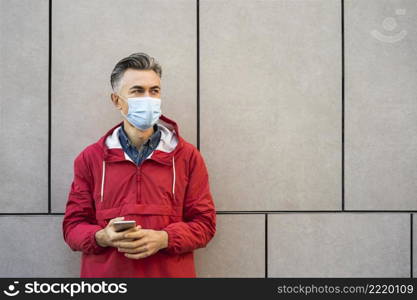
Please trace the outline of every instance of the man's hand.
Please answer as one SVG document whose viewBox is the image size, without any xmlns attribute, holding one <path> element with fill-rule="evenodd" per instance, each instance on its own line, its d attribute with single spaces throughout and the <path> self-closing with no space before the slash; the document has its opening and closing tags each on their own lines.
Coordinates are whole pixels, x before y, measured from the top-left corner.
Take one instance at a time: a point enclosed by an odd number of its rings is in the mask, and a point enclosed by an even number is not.
<svg viewBox="0 0 417 300">
<path fill-rule="evenodd" d="M 135 230 L 130 232 L 124 232 L 124 238 L 134 240 L 128 241 L 121 240 L 115 243 L 115 244 L 120 252 L 125 252 L 125 256 L 132 259 L 139 259 L 147 257 L 154 254 L 161 249 L 168 247 L 168 233 L 163 230 L 141 229 L 140 226 L 136 226 Z"/>
<path fill-rule="evenodd" d="M 102 229 L 96 232 L 95 237 L 96 240 L 98 245 L 102 247 L 107 247 L 109 246 L 114 247 L 118 247 L 114 244 L 117 242 L 125 239 L 124 236 L 126 233 L 135 231 L 139 230 L 136 228 L 141 228 L 141 226 L 139 225 L 135 227 L 123 231 L 117 232 L 116 232 L 113 224 L 115 221 L 122 220 L 125 218 L 123 217 L 116 217 L 118 218 L 111 219 L 105 228 Z M 126 239 L 126 241 L 130 241 L 128 240 Z"/>
</svg>

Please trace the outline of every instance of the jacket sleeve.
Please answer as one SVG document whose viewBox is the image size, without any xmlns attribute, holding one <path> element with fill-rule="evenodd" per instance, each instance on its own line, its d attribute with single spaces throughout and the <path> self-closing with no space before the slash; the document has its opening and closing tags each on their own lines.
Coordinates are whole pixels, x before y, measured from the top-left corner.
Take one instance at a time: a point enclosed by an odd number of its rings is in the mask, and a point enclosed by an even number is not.
<svg viewBox="0 0 417 300">
<path fill-rule="evenodd" d="M 212 238 L 216 231 L 216 213 L 209 185 L 209 179 L 207 169 L 203 158 L 196 147 L 192 153 L 189 162 L 189 181 L 187 186 L 184 200 L 183 215 L 183 221 L 172 223 L 162 229 L 168 233 L 168 247 L 161 250 L 161 251 L 172 254 L 179 254 L 191 251 L 198 248 L 203 248 Z"/>
<path fill-rule="evenodd" d="M 65 241 L 73 251 L 81 251 L 87 254 L 97 254 L 107 249 L 98 245 L 95 239 L 95 233 L 103 227 L 98 225 L 95 216 L 95 209 L 94 200 L 92 196 L 92 177 L 84 157 L 84 152 L 81 152 L 74 161 L 74 177 L 71 185 L 62 226 L 64 239 Z"/>
</svg>

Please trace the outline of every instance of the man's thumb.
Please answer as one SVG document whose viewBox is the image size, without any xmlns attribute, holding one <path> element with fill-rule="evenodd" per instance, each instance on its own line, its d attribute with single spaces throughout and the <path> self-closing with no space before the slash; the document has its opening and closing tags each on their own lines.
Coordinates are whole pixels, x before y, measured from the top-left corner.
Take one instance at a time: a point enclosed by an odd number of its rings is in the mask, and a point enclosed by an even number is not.
<svg viewBox="0 0 417 300">
<path fill-rule="evenodd" d="M 115 221 L 124 220 L 124 217 L 117 217 L 113 219 L 108 223 L 113 224 Z"/>
</svg>

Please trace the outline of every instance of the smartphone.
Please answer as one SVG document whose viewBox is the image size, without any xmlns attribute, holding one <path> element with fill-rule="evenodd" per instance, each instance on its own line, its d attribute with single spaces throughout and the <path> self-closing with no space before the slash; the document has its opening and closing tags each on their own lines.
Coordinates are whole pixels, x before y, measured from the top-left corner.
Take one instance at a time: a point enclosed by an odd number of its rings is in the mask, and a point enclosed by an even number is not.
<svg viewBox="0 0 417 300">
<path fill-rule="evenodd" d="M 121 221 L 116 221 L 113 223 L 114 227 L 117 232 L 125 230 L 136 226 L 136 221 L 134 220 L 119 220 Z"/>
</svg>

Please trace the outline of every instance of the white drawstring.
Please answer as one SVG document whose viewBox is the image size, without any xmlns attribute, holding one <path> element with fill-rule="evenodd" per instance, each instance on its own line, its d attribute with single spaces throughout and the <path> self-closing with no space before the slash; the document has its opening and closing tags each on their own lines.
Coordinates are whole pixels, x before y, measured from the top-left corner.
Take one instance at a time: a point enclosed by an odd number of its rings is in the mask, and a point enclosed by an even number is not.
<svg viewBox="0 0 417 300">
<path fill-rule="evenodd" d="M 172 191 L 174 199 L 175 199 L 175 183 L 176 179 L 175 168 L 175 161 L 174 156 L 172 156 L 173 166 L 173 180 Z"/>
<path fill-rule="evenodd" d="M 101 201 L 103 201 L 103 193 L 104 187 L 105 171 L 105 162 L 103 159 L 103 166 L 102 177 L 101 192 Z"/>
</svg>

